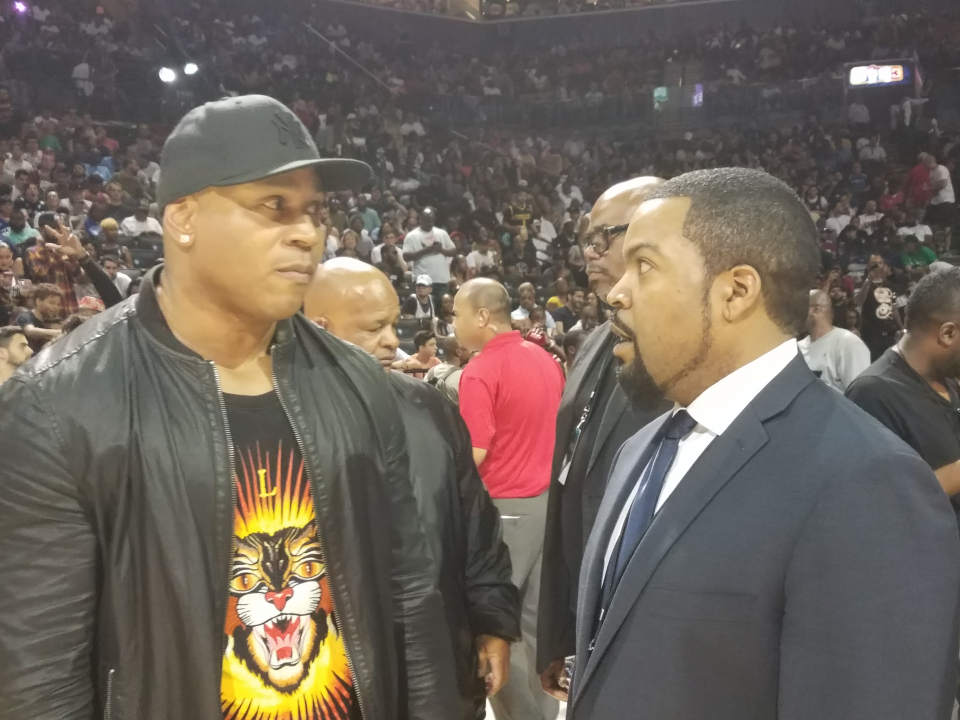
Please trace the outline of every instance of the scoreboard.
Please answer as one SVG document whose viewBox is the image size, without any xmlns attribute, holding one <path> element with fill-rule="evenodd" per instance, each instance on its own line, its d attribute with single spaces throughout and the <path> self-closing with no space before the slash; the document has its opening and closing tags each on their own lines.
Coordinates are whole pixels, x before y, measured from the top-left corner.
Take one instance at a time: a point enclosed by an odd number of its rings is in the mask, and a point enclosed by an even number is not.
<svg viewBox="0 0 960 720">
<path fill-rule="evenodd" d="M 917 59 L 913 58 L 861 63 L 850 63 L 845 66 L 845 85 L 848 92 L 858 92 L 868 96 L 882 90 L 887 89 L 900 96 L 907 95 L 915 98 L 922 90 L 922 80 Z"/>
</svg>

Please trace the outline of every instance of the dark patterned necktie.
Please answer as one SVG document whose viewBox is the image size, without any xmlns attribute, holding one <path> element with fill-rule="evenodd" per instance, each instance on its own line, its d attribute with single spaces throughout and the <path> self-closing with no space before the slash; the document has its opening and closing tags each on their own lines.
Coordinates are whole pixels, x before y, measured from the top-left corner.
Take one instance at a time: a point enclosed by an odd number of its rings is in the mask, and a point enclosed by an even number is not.
<svg viewBox="0 0 960 720">
<path fill-rule="evenodd" d="M 660 444 L 653 458 L 644 469 L 639 488 L 635 496 L 616 547 L 606 571 L 603 584 L 601 611 L 605 612 L 629 561 L 651 523 L 667 475 L 677 455 L 679 442 L 696 427 L 697 423 L 685 410 L 680 410 L 666 424 Z"/>
</svg>

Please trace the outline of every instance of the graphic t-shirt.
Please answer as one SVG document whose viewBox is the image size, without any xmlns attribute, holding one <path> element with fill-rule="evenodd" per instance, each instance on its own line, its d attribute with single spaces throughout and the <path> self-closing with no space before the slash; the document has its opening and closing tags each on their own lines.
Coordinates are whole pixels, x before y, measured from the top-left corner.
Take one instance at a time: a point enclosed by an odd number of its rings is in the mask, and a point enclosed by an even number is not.
<svg viewBox="0 0 960 720">
<path fill-rule="evenodd" d="M 224 720 L 354 720 L 360 717 L 344 642 L 337 625 L 334 604 L 319 536 L 310 484 L 296 439 L 277 396 L 273 393 L 254 397 L 225 395 L 228 421 L 235 450 L 236 504 L 234 518 L 234 550 L 231 568 L 221 688 Z"/>
<path fill-rule="evenodd" d="M 862 318 L 861 335 L 863 340 L 870 350 L 872 362 L 878 359 L 883 352 L 895 343 L 895 335 L 899 327 L 894 316 L 897 296 L 890 288 L 884 285 L 879 285 L 870 289 L 862 308 Z"/>
</svg>

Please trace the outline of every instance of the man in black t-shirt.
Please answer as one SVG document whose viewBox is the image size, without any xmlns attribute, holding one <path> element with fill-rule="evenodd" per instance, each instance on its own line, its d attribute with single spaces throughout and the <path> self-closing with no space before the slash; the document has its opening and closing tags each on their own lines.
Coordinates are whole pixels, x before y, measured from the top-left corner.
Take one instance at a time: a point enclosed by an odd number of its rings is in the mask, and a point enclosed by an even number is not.
<svg viewBox="0 0 960 720">
<path fill-rule="evenodd" d="M 492 233 L 496 232 L 499 225 L 496 215 L 492 209 L 489 197 L 485 195 L 477 195 L 476 200 L 476 208 L 468 217 L 468 223 L 474 229 L 485 228 Z"/>
<path fill-rule="evenodd" d="M 555 321 L 562 324 L 562 328 L 558 332 L 568 332 L 578 321 L 580 312 L 584 303 L 584 292 L 582 288 L 574 288 L 569 292 L 566 304 L 555 310 L 551 313 Z"/>
<path fill-rule="evenodd" d="M 960 375 L 960 267 L 924 276 L 914 290 L 906 307 L 906 332 L 897 347 L 891 348 L 847 388 L 847 396 L 910 445 L 931 467 L 956 508 L 960 510 L 960 391 L 957 380 Z"/>
<path fill-rule="evenodd" d="M 881 256 L 875 254 L 870 256 L 867 268 L 867 277 L 855 297 L 855 301 L 862 309 L 861 337 L 870 350 L 872 361 L 876 361 L 883 353 L 895 343 L 897 331 L 903 327 L 896 301 L 897 297 L 888 282 L 891 270 Z"/>
</svg>

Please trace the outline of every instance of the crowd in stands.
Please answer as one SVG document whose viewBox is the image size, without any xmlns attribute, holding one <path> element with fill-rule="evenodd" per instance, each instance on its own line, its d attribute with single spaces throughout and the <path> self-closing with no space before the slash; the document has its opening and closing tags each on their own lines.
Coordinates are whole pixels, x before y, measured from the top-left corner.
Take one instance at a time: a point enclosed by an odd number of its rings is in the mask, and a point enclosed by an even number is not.
<svg viewBox="0 0 960 720">
<path fill-rule="evenodd" d="M 760 32 L 748 26 L 719 27 L 666 39 L 649 33 L 621 47 L 598 47 L 581 43 L 517 47 L 507 52 L 498 46 L 482 54 L 469 54 L 436 40 L 426 48 L 399 30 L 392 43 L 373 42 L 360 27 L 347 28 L 324 13 L 301 16 L 338 48 L 352 56 L 396 94 L 395 102 L 409 108 L 437 97 L 529 96 L 595 101 L 602 97 L 645 92 L 661 84 L 664 68 L 671 63 L 700 61 L 707 80 L 732 84 L 813 79 L 842 73 L 843 63 L 866 60 L 920 56 L 926 68 L 955 66 L 960 58 L 960 19 L 955 14 L 866 16 L 845 26 L 786 24 Z M 384 111 L 383 89 L 343 61 L 334 50 L 297 21 L 249 13 L 231 21 L 222 1 L 180 8 L 172 22 L 180 30 L 185 50 L 214 78 L 209 82 L 234 93 L 266 92 L 292 102 L 300 98 L 322 110 L 333 99 L 346 111 Z M 404 118 L 390 118 L 400 127 Z"/>
<path fill-rule="evenodd" d="M 170 47 L 176 47 L 203 69 L 192 89 L 205 95 L 265 93 L 292 103 L 300 101 L 322 113 L 334 102 L 344 113 L 367 113 L 374 107 L 397 129 L 405 123 L 401 110 L 415 110 L 437 98 L 532 97 L 597 104 L 603 97 L 645 96 L 662 83 L 664 68 L 673 63 L 700 62 L 707 83 L 780 82 L 838 76 L 845 62 L 919 56 L 925 68 L 952 67 L 960 63 L 960 22 L 955 14 L 877 15 L 866 6 L 861 17 L 847 25 L 787 24 L 761 31 L 748 27 L 718 27 L 668 38 L 646 35 L 619 47 L 600 47 L 579 43 L 491 47 L 486 53 L 469 54 L 435 41 L 427 47 L 398 30 L 391 43 L 373 42 L 361 26 L 348 28 L 330 16 L 329 9 L 289 3 L 246 13 L 224 0 L 200 3 L 180 1 L 158 8 L 143 7 L 140 22 L 114 21 L 93 11 L 80 16 L 70 7 L 40 2 L 20 14 L 10 5 L 0 10 L 0 45 L 4 64 L 13 77 L 25 72 L 34 80 L 66 75 L 68 70 L 84 106 L 110 113 L 119 94 L 140 94 L 118 105 L 152 107 L 160 90 L 155 68 L 171 62 Z M 302 23 L 306 21 L 377 77 L 382 86 L 358 71 Z M 394 93 L 392 101 L 384 103 L 384 85 Z M 0 125 L 4 124 L 4 105 L 0 101 Z"/>
<path fill-rule="evenodd" d="M 496 57 L 491 65 L 432 49 L 411 59 L 402 37 L 388 53 L 354 37 L 337 23 L 324 32 L 367 64 L 396 94 L 387 97 L 321 46 L 321 74 L 299 50 L 305 46 L 297 24 L 279 27 L 260 17 L 219 15 L 223 3 L 188 5 L 174 21 L 184 32 L 184 44 L 229 91 L 273 93 L 286 100 L 314 136 L 322 154 L 361 158 L 374 168 L 376 181 L 357 194 L 332 195 L 314 220 L 327 228 L 327 256 L 353 256 L 379 266 L 390 277 L 404 301 L 402 313 L 441 339 L 451 335 L 452 298 L 461 283 L 478 274 L 499 278 L 511 289 L 517 325 L 562 359 L 566 354 L 562 337 L 572 330 L 588 330 L 605 319 L 601 299 L 589 292 L 578 231 L 592 203 L 608 186 L 641 174 L 669 178 L 693 169 L 726 166 L 761 168 L 790 184 L 803 199 L 822 231 L 825 288 L 835 304 L 834 321 L 861 334 L 876 355 L 899 329 L 901 308 L 913 284 L 951 248 L 959 135 L 930 121 L 936 109 L 910 98 L 890 117 L 873 117 L 856 96 L 841 122 L 815 116 L 787 128 L 731 125 L 667 140 L 598 130 L 540 134 L 486 127 L 469 138 L 436 130 L 404 101 L 437 92 L 480 92 L 493 86 L 506 97 L 530 91 L 620 91 L 642 80 L 643 69 L 698 53 L 724 82 L 738 83 L 746 75 L 774 80 L 833 70 L 850 57 L 898 55 L 920 49 L 929 54 L 957 52 L 958 23 L 919 16 L 882 19 L 854 30 L 781 27 L 768 33 L 722 31 L 671 45 L 652 38 L 633 48 L 603 52 L 555 48 L 527 66 L 517 58 Z M 82 310 L 85 297 L 109 304 L 79 260 L 98 257 L 122 297 L 136 291 L 139 273 L 159 259 L 161 229 L 153 200 L 164 133 L 149 125 L 113 131 L 76 106 L 57 113 L 16 103 L 0 88 L 0 241 L 0 325 L 30 321 L 39 331 L 67 319 L 50 308 L 28 317 L 41 288 L 58 287 L 66 315 Z M 114 33 L 107 19 L 96 17 L 80 29 L 100 51 L 130 49 Z M 47 42 L 67 41 L 44 27 L 64 16 L 33 5 L 29 16 L 16 18 Z M 80 236 L 81 250 L 65 249 L 55 236 L 57 220 Z M 877 283 L 888 289 L 882 301 L 862 289 Z M 404 348 L 425 357 L 410 334 Z M 34 334 L 34 344 L 53 336 Z"/>
</svg>

